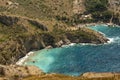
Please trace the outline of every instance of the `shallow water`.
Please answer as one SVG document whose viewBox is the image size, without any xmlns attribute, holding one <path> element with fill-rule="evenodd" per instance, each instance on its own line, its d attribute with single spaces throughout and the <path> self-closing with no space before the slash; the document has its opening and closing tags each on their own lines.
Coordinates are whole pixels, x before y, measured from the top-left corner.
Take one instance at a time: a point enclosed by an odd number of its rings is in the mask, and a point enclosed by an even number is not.
<svg viewBox="0 0 120 80">
<path fill-rule="evenodd" d="M 60 48 L 48 49 L 44 49 L 39 51 L 35 51 L 35 53 L 28 58 L 24 64 L 25 65 L 33 65 L 37 66 L 45 72 L 48 73 L 59 73 L 69 75 L 78 76 L 86 72 L 120 72 L 120 28 L 118 27 L 108 27 L 104 25 L 97 25 L 99 26 L 89 27 L 90 28 L 94 30 L 99 31 L 105 34 L 105 36 L 109 38 L 111 40 L 110 43 L 101 45 L 88 45 L 90 44 L 85 45 L 81 44 L 77 44 L 72 46 L 67 46 Z"/>
</svg>

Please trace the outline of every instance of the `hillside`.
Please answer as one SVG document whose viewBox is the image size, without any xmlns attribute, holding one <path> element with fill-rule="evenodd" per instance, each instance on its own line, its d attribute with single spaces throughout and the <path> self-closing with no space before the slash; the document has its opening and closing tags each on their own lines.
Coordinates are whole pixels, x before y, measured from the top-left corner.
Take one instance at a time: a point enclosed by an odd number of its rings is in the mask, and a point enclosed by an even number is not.
<svg viewBox="0 0 120 80">
<path fill-rule="evenodd" d="M 0 49 L 0 63 L 2 64 L 6 64 L 15 63 L 18 59 L 22 57 L 27 53 L 32 50 L 39 50 L 44 48 L 48 46 L 57 47 L 58 47 L 64 44 L 68 44 L 72 42 L 81 43 L 79 42 L 90 43 L 94 43 L 98 44 L 103 43 L 109 41 L 105 38 L 99 33 L 98 33 L 86 28 L 80 28 L 76 30 L 66 30 L 61 28 L 57 28 L 57 26 L 56 25 L 52 32 L 50 31 L 49 31 L 48 27 L 36 20 L 24 17 L 8 15 L 0 15 L 0 44 L 1 42 Z M 89 33 L 90 35 L 90 36 L 88 35 Z"/>
<path fill-rule="evenodd" d="M 6 65 L 15 64 L 18 60 L 24 56 L 30 51 L 43 49 L 49 46 L 53 47 L 60 47 L 65 44 L 76 43 L 90 43 L 99 44 L 106 43 L 108 40 L 105 36 L 100 33 L 94 31 L 89 29 L 82 26 L 78 27 L 76 27 L 76 25 L 81 24 L 93 23 L 102 22 L 112 22 L 119 25 L 119 10 L 115 11 L 112 9 L 109 10 L 108 7 L 109 6 L 114 8 L 110 3 L 117 4 L 114 2 L 110 2 L 108 5 L 108 2 L 103 3 L 105 2 L 102 0 L 92 0 L 94 1 L 88 0 L 0 0 L 0 51 L 0 64 Z M 67 79 L 74 80 L 74 76 L 72 77 L 61 75 L 55 75 L 56 79 L 63 77 L 63 80 Z M 28 77 L 23 80 L 32 80 L 37 77 L 35 76 L 28 78 L 30 77 Z M 100 9 L 102 5 L 103 12 L 101 9 L 96 10 L 96 6 Z M 45 78 L 47 79 L 44 80 L 48 80 L 43 74 L 42 79 Z M 38 80 L 42 77 L 37 76 Z M 95 9 L 94 11 L 90 11 L 94 8 Z M 78 78 L 75 78 L 77 80 L 79 80 L 79 76 Z M 96 4 L 92 4 L 97 2 L 97 6 Z M 104 3 L 103 5 L 100 4 Z M 2 71 L 1 68 L 0 71 Z M 46 76 L 49 77 L 49 76 L 50 75 Z M 112 13 L 115 12 L 114 14 Z"/>
<path fill-rule="evenodd" d="M 114 11 L 114 13 L 115 13 L 113 17 L 114 19 L 112 21 L 113 23 L 118 24 L 119 24 L 119 20 L 117 22 L 116 18 L 119 19 L 119 18 L 120 17 L 116 17 L 120 15 L 119 10 L 119 0 L 114 1 L 110 0 L 92 0 L 94 1 L 86 0 L 60 0 L 62 1 L 56 0 L 41 0 L 43 1 L 35 0 L 16 0 L 2 0 L 0 3 L 3 5 L 0 5 L 0 12 L 8 14 L 18 15 L 23 16 L 29 17 L 34 19 L 38 19 L 43 22 L 44 22 L 44 24 L 48 26 L 52 29 L 52 26 L 59 23 L 60 25 L 62 20 L 62 23 L 67 23 L 69 25 L 79 24 L 83 23 L 100 22 L 110 22 Z M 67 25 L 63 25 L 61 26 L 65 26 Z M 48 25 L 51 24 L 53 25 Z M 97 4 L 94 4 L 95 3 Z"/>
<path fill-rule="evenodd" d="M 56 0 L 50 0 L 52 1 L 44 0 L 41 1 L 37 0 L 14 0 L 8 1 L 10 0 L 1 0 L 0 3 L 3 5 L 0 5 L 0 13 L 1 11 L 0 18 L 0 38 L 1 36 L 0 40 L 1 46 L 0 44 L 1 52 L 0 51 L 1 59 L 0 57 L 1 62 L 0 63 L 7 64 L 13 63 L 23 56 L 28 52 L 32 50 L 38 50 L 44 48 L 48 46 L 56 47 L 60 46 L 64 44 L 68 44 L 72 42 L 81 43 L 79 42 L 90 43 L 95 43 L 97 44 L 106 42 L 107 40 L 105 37 L 100 34 L 86 28 L 75 28 L 77 29 L 73 30 L 74 27 L 71 25 L 69 24 L 73 24 L 71 20 L 73 19 L 72 17 L 76 14 L 82 14 L 85 10 L 85 6 L 83 5 L 84 1 L 61 0 L 62 1 Z M 74 13 L 74 9 L 76 10 L 80 7 L 81 7 L 81 11 L 79 10 L 78 9 L 78 13 Z M 81 4 L 81 6 L 78 5 L 77 2 L 80 4 Z M 4 45 L 8 45 L 9 46 L 4 46 Z M 82 10 L 84 11 L 82 12 L 81 12 Z M 90 36 L 88 35 L 89 33 L 90 35 Z M 49 39 L 51 40 L 46 40 Z M 3 55 L 6 54 L 8 55 Z"/>
</svg>

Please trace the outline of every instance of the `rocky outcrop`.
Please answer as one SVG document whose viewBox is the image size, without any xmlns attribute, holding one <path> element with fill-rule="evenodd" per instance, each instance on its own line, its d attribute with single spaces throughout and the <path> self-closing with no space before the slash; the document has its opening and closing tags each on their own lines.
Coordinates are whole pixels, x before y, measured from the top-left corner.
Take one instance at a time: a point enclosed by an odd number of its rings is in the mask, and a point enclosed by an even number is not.
<svg viewBox="0 0 120 80">
<path fill-rule="evenodd" d="M 13 16 L 13 17 L 10 16 L 0 15 L 0 22 L 5 25 L 7 26 L 11 26 L 15 24 L 19 21 L 19 18 Z"/>
<path fill-rule="evenodd" d="M 39 22 L 40 21 L 30 19 L 25 17 L 16 16 L 10 15 L 0 14 L 0 23 L 1 23 L 7 26 L 21 25 L 26 25 L 23 27 L 30 25 L 28 26 L 33 26 L 40 29 L 44 31 L 48 31 L 48 28 Z"/>
<path fill-rule="evenodd" d="M 61 47 L 63 45 L 67 45 L 71 43 L 72 42 L 68 39 L 66 38 L 64 39 L 59 41 L 54 44 L 58 47 Z"/>
<path fill-rule="evenodd" d="M 43 30 L 44 31 L 48 31 L 47 27 L 43 25 L 36 21 L 32 20 L 28 20 L 31 24 Z"/>
<path fill-rule="evenodd" d="M 96 44 L 107 43 L 108 39 L 102 34 L 98 32 L 96 32 L 87 28 L 83 27 L 82 28 L 78 28 L 80 29 L 75 31 L 71 32 L 73 31 L 69 32 L 66 32 L 66 37 L 67 35 L 68 40 L 70 40 L 70 42 L 75 43 L 91 43 Z M 84 33 L 84 34 L 83 35 L 83 33 Z"/>
<path fill-rule="evenodd" d="M 24 57 L 29 51 L 38 50 L 45 48 L 48 46 L 55 47 L 59 47 L 63 45 L 66 45 L 72 43 L 91 43 L 98 44 L 105 43 L 109 40 L 103 36 L 103 35 L 99 33 L 94 31 L 87 28 L 79 28 L 75 30 L 63 30 L 57 29 L 54 31 L 48 31 L 47 27 L 43 25 L 38 21 L 27 18 L 15 16 L 0 15 L 0 21 L 1 25 L 0 26 L 0 36 L 3 36 L 0 39 L 0 63 L 3 64 L 9 64 L 13 63 L 13 64 L 17 62 L 20 58 Z"/>
<path fill-rule="evenodd" d="M 11 65 L 8 66 L 0 65 L 0 76 L 5 77 L 9 77 L 10 78 L 11 77 L 16 78 L 14 77 L 18 78 L 27 77 L 32 75 L 39 76 L 44 74 L 40 69 L 34 66 L 25 66 Z"/>
</svg>

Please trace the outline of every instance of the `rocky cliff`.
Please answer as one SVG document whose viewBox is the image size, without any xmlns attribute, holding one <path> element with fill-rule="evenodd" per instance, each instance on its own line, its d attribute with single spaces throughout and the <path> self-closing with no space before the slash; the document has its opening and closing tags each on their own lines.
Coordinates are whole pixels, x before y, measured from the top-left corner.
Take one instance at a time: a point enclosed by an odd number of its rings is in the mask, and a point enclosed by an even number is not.
<svg viewBox="0 0 120 80">
<path fill-rule="evenodd" d="M 23 17 L 18 16 L 6 15 L 0 15 L 0 44 L 1 42 L 0 49 L 0 63 L 3 64 L 9 64 L 14 63 L 19 59 L 24 56 L 30 51 L 35 50 L 39 50 L 44 48 L 48 46 L 56 47 L 60 47 L 61 45 L 73 43 L 93 43 L 97 44 L 104 43 L 108 41 L 108 39 L 107 39 L 102 35 L 101 34 L 89 29 L 85 28 L 79 28 L 76 30 L 69 30 L 59 29 L 55 28 L 53 31 L 49 31 L 49 29 L 38 21 Z"/>
<path fill-rule="evenodd" d="M 84 5 L 86 0 L 33 0 L 0 0 L 0 51 L 0 64 L 5 64 L 5 65 L 9 64 L 13 64 L 17 61 L 22 57 L 26 55 L 29 51 L 42 49 L 48 46 L 57 47 L 59 47 L 64 44 L 69 44 L 73 42 L 76 43 L 90 43 L 99 44 L 107 42 L 108 40 L 101 34 L 92 30 L 85 28 L 80 28 L 74 29 L 76 30 L 71 29 L 74 24 L 75 26 L 77 22 L 84 23 L 88 22 L 86 20 L 89 22 L 93 22 L 91 14 L 90 15 L 85 12 L 86 10 L 85 5 Z M 13 65 L 15 66 L 0 66 L 0 73 L 2 77 L 6 76 L 11 75 L 18 78 L 20 75 L 25 76 L 22 74 L 29 75 L 33 75 L 33 73 L 31 73 L 31 68 L 19 66 Z M 49 80 L 77 80 L 93 80 L 81 77 L 72 77 L 63 75 L 53 74 L 45 74 L 47 75 L 38 76 L 31 76 L 24 79 L 25 80 L 34 80 L 38 78 L 38 79 Z M 93 75 L 98 76 L 93 73 L 89 73 L 82 75 L 85 77 L 90 77 L 90 75 L 95 76 Z M 108 79 L 109 80 L 113 80 L 113 77 L 111 78 L 112 77 L 103 79 L 104 80 Z M 112 21 L 119 23 L 119 21 L 114 21 L 119 18 L 114 18 L 114 20 Z M 38 71 L 33 72 L 36 74 L 39 70 L 35 68 L 32 68 Z M 114 7 L 111 4 L 110 7 Z M 0 80 L 3 80 L 3 78 L 0 78 Z M 111 8 L 112 12 L 114 9 Z M 116 5 L 116 1 L 114 4 Z M 15 79 L 13 80 L 17 80 L 19 79 Z M 69 28 L 68 30 L 66 29 Z"/>
</svg>

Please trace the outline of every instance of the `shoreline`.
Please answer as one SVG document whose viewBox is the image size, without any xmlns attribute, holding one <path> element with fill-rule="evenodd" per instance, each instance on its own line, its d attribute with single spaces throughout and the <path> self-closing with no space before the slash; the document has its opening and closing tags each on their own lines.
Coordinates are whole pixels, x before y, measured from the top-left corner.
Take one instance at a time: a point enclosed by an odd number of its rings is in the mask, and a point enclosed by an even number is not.
<svg viewBox="0 0 120 80">
<path fill-rule="evenodd" d="M 75 26 L 78 27 L 87 27 L 100 25 L 104 25 L 110 27 L 119 27 L 120 25 L 119 25 L 112 23 L 106 23 L 102 22 L 98 22 L 96 23 L 91 23 L 79 24 Z"/>
<path fill-rule="evenodd" d="M 35 53 L 31 51 L 29 52 L 23 57 L 19 59 L 18 60 L 15 64 L 18 65 L 23 65 L 25 61 L 25 59 L 26 61 L 28 57 L 32 54 L 33 54 Z M 91 23 L 87 24 L 82 24 L 82 26 L 81 25 L 80 23 L 80 27 L 84 27 L 88 26 L 87 27 L 99 25 L 104 25 L 108 26 L 108 23 Z M 72 43 L 68 44 L 67 45 L 65 44 L 61 45 L 61 47 L 68 47 L 76 45 L 77 43 Z M 85 43 L 78 43 L 80 45 L 84 45 L 82 46 L 87 45 L 96 45 L 94 46 L 99 45 L 102 45 L 100 44 Z M 108 40 L 107 43 L 103 43 L 105 44 L 109 44 L 113 42 L 115 40 L 112 38 L 107 37 Z M 101 32 L 98 33 L 101 33 L 104 37 L 105 35 L 105 34 Z M 50 49 L 51 47 L 50 48 L 48 47 L 43 48 L 46 49 Z M 79 25 L 78 26 L 79 28 Z M 56 46 L 56 48 L 57 48 L 57 47 Z"/>
<path fill-rule="evenodd" d="M 23 57 L 19 59 L 16 63 L 16 65 L 23 65 L 25 61 L 26 60 L 27 60 L 30 55 L 35 53 L 31 51 L 28 53 Z"/>
<path fill-rule="evenodd" d="M 27 60 L 30 55 L 34 54 L 35 53 L 31 51 L 29 52 L 23 57 L 18 60 L 15 64 L 18 65 L 23 65 L 25 61 L 26 60 Z M 71 43 L 67 45 L 63 45 L 60 47 L 66 47 L 73 46 L 77 43 Z M 49 48 L 45 47 L 44 49 L 51 49 L 51 47 Z M 56 48 L 57 48 L 57 47 L 56 46 Z M 58 48 L 59 48 L 59 47 L 58 46 Z M 41 48 L 41 50 L 42 50 L 42 49 Z"/>
<path fill-rule="evenodd" d="M 29 56 L 35 53 L 31 51 L 28 53 L 26 55 L 18 60 L 16 63 L 15 63 L 16 65 L 23 65 L 25 61 L 28 59 Z M 61 47 L 58 47 L 58 48 L 67 48 L 67 47 L 71 47 L 71 46 L 77 45 L 77 43 L 71 43 L 67 45 L 63 45 Z M 78 45 L 86 46 L 85 45 L 94 45 L 94 46 L 97 46 L 97 45 L 103 45 L 103 44 L 92 44 L 92 43 L 78 43 Z M 110 44 L 111 42 L 113 42 L 113 39 L 111 39 L 109 38 L 109 41 L 107 43 L 104 43 L 104 44 Z M 47 49 L 51 49 L 51 48 L 47 48 Z M 45 47 L 44 49 L 46 49 Z M 57 47 L 56 47 L 57 48 Z M 42 49 L 41 50 L 42 50 Z"/>
</svg>

